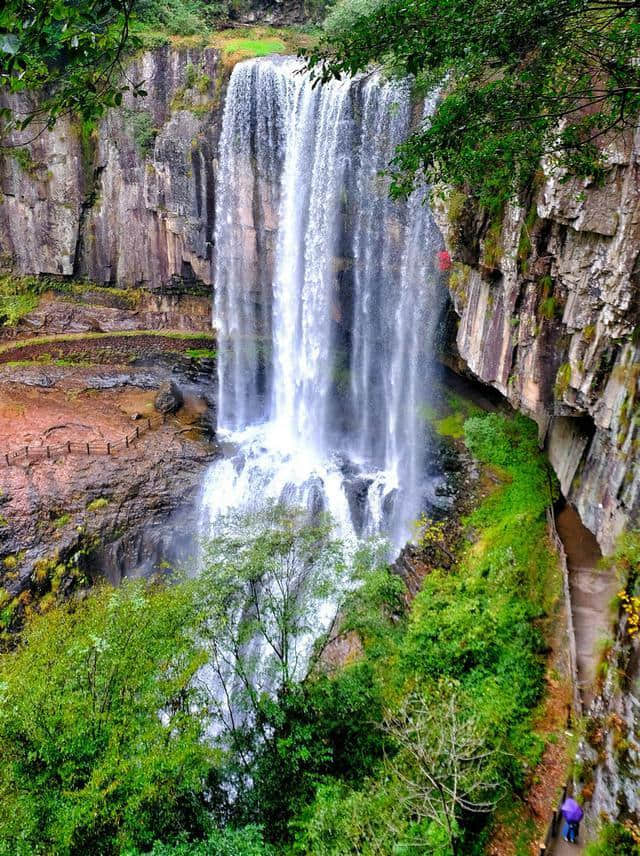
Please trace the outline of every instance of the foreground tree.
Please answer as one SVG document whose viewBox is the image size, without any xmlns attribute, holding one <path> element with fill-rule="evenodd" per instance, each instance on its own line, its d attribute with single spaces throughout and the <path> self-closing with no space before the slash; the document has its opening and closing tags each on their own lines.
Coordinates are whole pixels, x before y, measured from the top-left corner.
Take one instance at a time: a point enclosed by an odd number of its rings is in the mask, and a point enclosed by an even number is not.
<svg viewBox="0 0 640 856">
<path fill-rule="evenodd" d="M 200 586 L 212 595 L 206 607 L 209 618 L 210 667 L 220 691 L 218 715 L 232 731 L 248 717 L 255 718 L 264 693 L 274 696 L 292 686 L 295 680 L 304 676 L 314 641 L 332 623 L 338 608 L 339 592 L 346 579 L 346 566 L 341 543 L 333 538 L 331 520 L 322 516 L 310 522 L 306 512 L 274 504 L 249 515 L 229 515 L 222 524 L 223 533 L 205 544 L 205 557 Z"/>
<path fill-rule="evenodd" d="M 185 584 L 170 589 L 127 583 L 117 590 L 103 589 L 81 603 L 54 610 L 33 620 L 17 650 L 0 658 L 0 853 L 15 856 L 44 852 L 62 854 L 130 852 L 151 846 L 156 839 L 170 840 L 186 829 L 193 835 L 202 834 L 208 823 L 206 791 L 212 798 L 216 790 L 216 764 L 213 750 L 203 740 L 207 712 L 206 701 L 192 680 L 207 656 L 196 637 L 201 620 L 193 586 Z"/>
<path fill-rule="evenodd" d="M 30 125 L 29 135 L 22 135 L 17 143 L 23 144 L 46 128 L 51 128 L 59 117 L 73 113 L 85 120 L 95 120 L 107 107 L 120 105 L 124 91 L 131 90 L 137 95 L 144 94 L 141 81 L 127 81 L 122 64 L 125 48 L 134 48 L 140 43 L 128 32 L 135 0 L 4 0 L 0 14 L 0 92 L 21 96 L 0 105 L 0 146 L 12 130 L 24 130 Z"/>
<path fill-rule="evenodd" d="M 401 146 L 395 163 L 394 194 L 405 194 L 423 172 L 429 179 L 469 188 L 483 204 L 496 208 L 528 182 L 545 154 L 556 165 L 581 175 L 599 177 L 607 167 L 605 147 L 615 135 L 635 126 L 640 108 L 640 3 L 636 0 L 490 0 L 391 0 L 387 2 L 343 0 L 329 19 L 325 38 L 306 55 L 318 79 L 325 81 L 346 72 L 352 74 L 367 69 L 370 63 L 381 63 L 394 73 L 415 75 L 426 89 L 443 85 L 443 97 L 432 120 Z"/>
<path fill-rule="evenodd" d="M 427 695 L 420 694 L 410 697 L 399 713 L 387 720 L 386 728 L 399 750 L 390 765 L 393 775 L 402 785 L 400 793 L 407 814 L 416 819 L 418 826 L 424 826 L 427 837 L 424 844 L 432 844 L 441 836 L 445 837 L 451 856 L 458 854 L 463 831 L 462 820 L 472 814 L 489 814 L 495 807 L 504 788 L 498 773 L 497 755 L 490 747 L 477 721 L 462 708 L 461 699 L 453 684 L 446 682 Z"/>
</svg>

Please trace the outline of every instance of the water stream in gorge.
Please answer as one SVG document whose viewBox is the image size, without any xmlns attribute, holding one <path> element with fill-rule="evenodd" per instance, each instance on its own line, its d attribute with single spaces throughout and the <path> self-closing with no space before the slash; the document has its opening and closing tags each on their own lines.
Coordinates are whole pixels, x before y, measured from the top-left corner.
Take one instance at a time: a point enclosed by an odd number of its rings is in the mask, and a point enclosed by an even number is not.
<svg viewBox="0 0 640 856">
<path fill-rule="evenodd" d="M 331 513 L 344 539 L 383 533 L 398 551 L 434 485 L 425 475 L 424 405 L 431 375 L 431 347 L 441 303 L 434 257 L 441 244 L 422 190 L 402 204 L 388 198 L 388 180 L 380 176 L 416 119 L 408 83 L 382 81 L 377 74 L 314 88 L 296 59 L 276 57 L 242 62 L 235 67 L 228 87 L 221 133 L 216 205 L 215 308 L 219 356 L 218 424 L 226 454 L 208 471 L 203 497 L 204 527 L 212 527 L 220 516 L 232 510 L 251 510 L 268 498 Z"/>
</svg>

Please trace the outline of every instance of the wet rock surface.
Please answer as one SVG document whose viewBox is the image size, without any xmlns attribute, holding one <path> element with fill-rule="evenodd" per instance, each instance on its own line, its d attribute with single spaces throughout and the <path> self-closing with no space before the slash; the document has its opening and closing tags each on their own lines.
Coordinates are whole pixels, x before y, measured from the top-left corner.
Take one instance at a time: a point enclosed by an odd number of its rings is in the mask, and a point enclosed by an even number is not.
<svg viewBox="0 0 640 856">
<path fill-rule="evenodd" d="M 172 414 L 177 412 L 182 406 L 184 402 L 184 397 L 182 391 L 173 380 L 162 381 L 154 400 L 154 407 L 159 413 L 166 414 Z"/>
<path fill-rule="evenodd" d="M 206 430 L 208 405 L 197 387 L 186 385 L 181 408 L 165 425 L 146 432 L 129 448 L 113 454 L 82 454 L 77 451 L 84 445 L 104 449 L 107 442 L 116 443 L 132 431 L 132 415 L 150 414 L 162 371 L 103 376 L 66 370 L 62 376 L 48 378 L 43 387 L 32 374 L 32 387 L 0 381 L 0 437 L 13 448 L 29 445 L 30 453 L 9 466 L 0 467 L 0 485 L 4 526 L 0 527 L 0 555 L 6 566 L 16 567 L 14 578 L 3 583 L 15 597 L 27 584 L 37 561 L 56 555 L 65 560 L 88 545 L 101 545 L 90 561 L 92 572 L 116 580 L 130 573 L 141 573 L 185 555 L 185 545 L 193 541 L 197 525 L 195 512 L 203 470 L 217 452 Z M 69 441 L 73 442 L 74 454 L 58 453 L 49 458 L 40 452 L 46 445 L 60 449 Z"/>
<path fill-rule="evenodd" d="M 77 333 L 97 333 L 167 330 L 211 333 L 212 300 L 210 295 L 197 296 L 177 293 L 159 294 L 138 291 L 126 292 L 108 289 L 96 291 L 88 287 L 76 296 L 52 293 L 43 296 L 37 307 L 11 327 L 0 328 L 0 343 L 5 344 L 11 339 Z"/>
<path fill-rule="evenodd" d="M 215 455 L 215 360 L 210 331 L 210 297 L 135 295 L 135 309 L 125 294 L 125 306 L 117 305 L 122 295 L 84 292 L 77 301 L 61 295 L 50 295 L 16 327 L 5 330 L 0 362 L 0 465 L 0 577 L 6 594 L 22 605 L 45 594 L 47 569 L 65 566 L 59 593 L 64 594 L 77 580 L 104 576 L 116 583 L 125 575 L 149 573 L 177 563 L 193 564 L 197 546 L 197 507 L 203 471 Z M 154 400 L 162 390 L 168 406 L 164 426 L 153 422 Z M 9 467 L 4 454 L 19 452 Z M 127 446 L 123 440 L 137 432 L 141 435 Z M 108 444 L 119 448 L 112 454 L 106 454 Z"/>
</svg>

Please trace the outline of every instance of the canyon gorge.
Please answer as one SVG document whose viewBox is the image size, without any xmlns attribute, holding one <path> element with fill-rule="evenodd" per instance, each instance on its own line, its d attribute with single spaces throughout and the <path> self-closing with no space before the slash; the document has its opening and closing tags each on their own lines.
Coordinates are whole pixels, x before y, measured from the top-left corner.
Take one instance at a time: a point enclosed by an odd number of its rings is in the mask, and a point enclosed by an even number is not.
<svg viewBox="0 0 640 856">
<path fill-rule="evenodd" d="M 0 273 L 44 282 L 40 301 L 0 331 L 1 454 L 28 447 L 39 457 L 0 472 L 0 556 L 8 573 L 4 588 L 25 601 L 38 597 L 38 574 L 51 563 L 70 592 L 89 567 L 114 582 L 192 557 L 198 533 L 230 509 L 245 510 L 266 496 L 333 513 L 345 538 L 383 534 L 391 540 L 395 559 L 425 507 L 443 515 L 452 503 L 423 414 L 433 406 L 432 390 L 444 370 L 459 374 L 480 394 L 533 418 L 565 501 L 573 505 L 605 555 L 613 552 L 620 533 L 637 528 L 640 512 L 640 140 L 630 132 L 611 146 L 609 171 L 603 184 L 570 178 L 542 165 L 526 196 L 489 215 L 461 193 L 438 187 L 416 190 L 404 202 L 391 201 L 383 172 L 401 141 L 433 111 L 438 95 L 415 96 L 408 83 L 386 80 L 377 72 L 313 88 L 294 57 L 264 57 L 231 64 L 220 47 L 168 44 L 136 54 L 127 70 L 132 79 L 145 80 L 146 97 L 125 94 L 123 103 L 90 128 L 69 117 L 0 160 Z M 591 815 L 640 814 L 640 673 L 637 642 L 629 639 L 622 611 L 611 626 L 607 671 L 593 705 L 594 722 L 620 721 L 627 745 L 622 753 L 613 731 L 581 749 L 590 777 Z M 177 421 L 154 430 L 119 457 L 62 455 L 51 463 L 47 444 L 108 442 L 148 419 L 159 388 L 170 391 L 180 389 Z M 67 354 L 72 336 L 95 337 Z"/>
</svg>

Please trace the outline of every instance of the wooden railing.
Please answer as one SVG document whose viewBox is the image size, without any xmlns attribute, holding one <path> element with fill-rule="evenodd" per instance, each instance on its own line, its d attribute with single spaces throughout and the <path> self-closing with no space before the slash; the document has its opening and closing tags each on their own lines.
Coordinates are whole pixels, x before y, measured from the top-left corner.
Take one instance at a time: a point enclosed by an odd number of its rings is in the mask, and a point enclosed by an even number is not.
<svg viewBox="0 0 640 856">
<path fill-rule="evenodd" d="M 580 716 L 583 712 L 583 701 L 578 672 L 576 638 L 573 617 L 573 610 L 566 553 L 555 524 L 555 516 L 551 506 L 547 511 L 548 528 L 552 540 L 559 556 L 562 573 L 564 594 L 567 616 L 567 630 L 569 645 L 569 656 L 571 676 L 573 688 L 573 705 L 576 715 Z"/>
<path fill-rule="evenodd" d="M 158 414 L 151 417 L 141 419 L 132 432 L 113 442 L 82 442 L 70 440 L 62 444 L 50 445 L 23 446 L 19 449 L 2 453 L 1 462 L 4 466 L 10 466 L 23 461 L 47 459 L 52 460 L 66 454 L 75 454 L 87 456 L 110 455 L 118 451 L 130 448 L 138 438 L 149 431 L 166 423 L 167 419 L 166 414 Z"/>
</svg>

